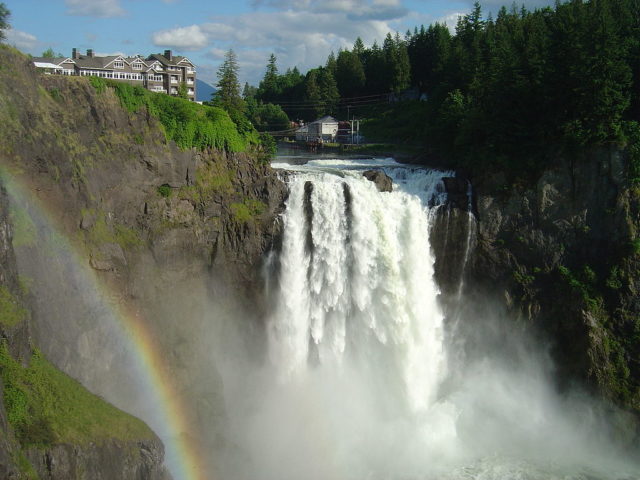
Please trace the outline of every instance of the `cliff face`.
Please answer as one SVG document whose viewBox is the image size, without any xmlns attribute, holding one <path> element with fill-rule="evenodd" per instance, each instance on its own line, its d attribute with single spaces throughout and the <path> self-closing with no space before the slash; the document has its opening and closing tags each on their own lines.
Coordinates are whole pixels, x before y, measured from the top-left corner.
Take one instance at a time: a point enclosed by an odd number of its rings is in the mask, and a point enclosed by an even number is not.
<svg viewBox="0 0 640 480">
<path fill-rule="evenodd" d="M 33 376 L 25 383 L 24 371 L 41 372 L 35 365 L 30 332 L 31 314 L 24 301 L 24 289 L 20 284 L 13 248 L 13 231 L 9 206 L 10 202 L 4 188 L 0 188 L 0 337 L 2 344 L 0 367 L 0 477 L 8 479 L 34 478 L 47 479 L 141 479 L 166 480 L 170 478 L 163 467 L 164 449 L 159 439 L 140 421 L 106 405 L 104 401 L 83 390 L 81 386 L 49 366 L 56 377 L 56 381 L 46 378 L 42 384 L 47 388 L 46 400 L 58 402 L 67 395 L 88 400 L 96 408 L 92 413 L 108 411 L 108 424 L 105 431 L 88 442 L 79 437 L 76 443 L 69 443 L 67 439 L 68 432 L 62 432 L 55 426 L 56 422 L 66 422 L 56 405 L 46 413 L 33 411 L 44 402 L 41 392 L 34 388 Z M 93 419 L 84 417 L 88 413 L 69 403 L 63 407 L 74 409 L 75 422 L 83 427 L 96 423 Z M 131 438 L 119 438 L 115 432 L 120 425 L 132 432 Z"/>
<path fill-rule="evenodd" d="M 464 274 L 465 294 L 476 299 L 491 298 L 513 317 L 523 320 L 551 346 L 551 352 L 556 362 L 559 384 L 563 386 L 579 383 L 601 396 L 636 413 L 640 413 L 640 332 L 638 292 L 639 283 L 640 251 L 638 238 L 640 191 L 628 178 L 628 160 L 620 149 L 602 149 L 572 160 L 560 159 L 555 168 L 545 171 L 533 184 L 510 186 L 502 174 L 495 172 L 473 179 L 475 224 L 471 242 L 472 246 Z M 460 205 L 452 205 L 449 212 L 440 216 L 437 226 L 460 246 L 467 236 L 468 223 Z M 461 275 L 460 257 L 463 246 L 448 252 L 455 266 L 441 264 L 438 271 L 444 291 L 451 295 Z M 636 423 L 629 422 L 629 435 L 637 437 Z M 462 187 L 449 184 L 451 193 L 459 194 Z"/>
<path fill-rule="evenodd" d="M 26 59 L 7 48 L 0 48 L 0 119 L 4 129 L 0 144 L 3 166 L 9 173 L 8 178 L 24 192 L 16 198 L 17 217 L 28 220 L 19 222 L 15 244 L 19 271 L 29 285 L 28 305 L 32 312 L 32 334 L 34 342 L 52 362 L 95 392 L 134 413 L 145 416 L 146 406 L 131 368 L 132 357 L 122 354 L 122 338 L 114 333 L 111 318 L 116 311 L 127 311 L 145 320 L 191 415 L 191 434 L 202 446 L 219 441 L 214 432 L 224 428 L 220 383 L 207 341 L 217 317 L 232 318 L 247 324 L 261 313 L 261 258 L 278 237 L 276 217 L 284 200 L 285 188 L 269 167 L 252 153 L 182 150 L 166 140 L 158 121 L 144 109 L 138 113 L 127 113 L 112 89 L 96 90 L 86 78 L 64 78 L 37 74 Z M 118 442 L 80 452 L 75 445 L 61 445 L 46 454 L 28 454 L 37 470 L 78 469 L 78 462 L 89 462 L 104 466 L 91 471 L 90 478 L 155 478 L 144 473 L 145 458 L 156 458 L 157 447 L 134 448 L 117 475 L 106 467 Z"/>
</svg>

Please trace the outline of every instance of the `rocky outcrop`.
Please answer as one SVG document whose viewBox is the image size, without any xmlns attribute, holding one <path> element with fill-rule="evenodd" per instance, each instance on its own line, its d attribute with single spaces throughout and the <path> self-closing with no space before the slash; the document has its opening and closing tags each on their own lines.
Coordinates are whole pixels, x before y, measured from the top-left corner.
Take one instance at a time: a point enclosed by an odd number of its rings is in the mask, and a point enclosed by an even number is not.
<svg viewBox="0 0 640 480">
<path fill-rule="evenodd" d="M 264 301 L 261 270 L 264 253 L 279 243 L 278 218 L 287 189 L 268 165 L 252 152 L 236 153 L 216 151 L 182 150 L 166 140 L 159 122 L 148 111 L 128 112 L 110 88 L 98 92 L 87 79 L 37 75 L 30 62 L 4 47 L 0 51 L 0 95 L 7 103 L 0 113 L 5 132 L 0 141 L 3 165 L 24 194 L 16 206 L 35 224 L 16 248 L 20 274 L 30 281 L 29 303 L 33 313 L 33 340 L 56 365 L 94 391 L 127 411 L 144 416 L 147 411 L 130 364 L 137 359 L 122 354 L 122 339 L 113 334 L 113 312 L 144 318 L 157 349 L 161 350 L 170 376 L 183 396 L 194 442 L 205 448 L 224 429 L 222 389 L 210 351 L 211 323 L 227 317 L 245 328 L 260 329 Z"/>
<path fill-rule="evenodd" d="M 476 298 L 492 298 L 515 316 L 525 320 L 551 345 L 561 386 L 578 382 L 605 398 L 636 412 L 640 412 L 640 321 L 640 304 L 637 299 L 640 274 L 640 249 L 638 243 L 640 195 L 627 176 L 628 160 L 620 150 L 612 148 L 598 150 L 571 160 L 559 159 L 555 168 L 546 171 L 532 184 L 509 185 L 505 177 L 495 171 L 474 179 L 477 225 L 476 246 L 470 253 L 464 277 L 465 293 Z M 457 230 L 458 243 L 464 243 L 464 220 L 460 214 L 447 213 L 438 220 L 441 229 L 448 221 L 448 229 Z M 461 199 L 450 206 L 453 212 L 460 209 Z M 446 268 L 438 270 L 445 280 L 446 291 Z"/>
<path fill-rule="evenodd" d="M 0 369 L 0 479 L 13 479 L 32 478 L 34 471 L 42 480 L 92 479 L 171 480 L 163 465 L 164 449 L 161 441 L 147 430 L 147 437 L 136 440 L 121 440 L 117 438 L 90 444 L 66 444 L 54 443 L 46 447 L 35 448 L 22 445 L 10 421 L 5 407 L 4 384 L 7 373 Z M 0 186 L 0 297 L 0 339 L 7 344 L 9 355 L 25 367 L 30 364 L 32 348 L 30 333 L 30 312 L 26 307 L 23 289 L 20 285 L 13 247 L 13 227 L 9 210 L 10 203 L 4 187 Z"/>
<path fill-rule="evenodd" d="M 170 476 L 161 466 L 163 461 L 164 451 L 162 444 L 158 441 L 141 441 L 136 444 L 126 443 L 115 440 L 104 444 L 76 445 L 65 444 L 57 445 L 47 450 L 32 449 L 27 452 L 26 456 L 41 480 L 66 480 L 70 479 L 87 480 L 139 479 L 160 480 L 170 480 Z"/>
<path fill-rule="evenodd" d="M 17 272 L 12 245 L 12 231 L 9 216 L 8 202 L 5 189 L 0 185 L 0 287 L 13 296 L 18 292 Z M 3 384 L 0 380 L 0 478 L 13 479 L 19 478 L 20 470 L 16 462 L 20 453 L 20 447 L 13 435 L 7 416 L 5 408 Z M 9 343 L 11 350 L 17 353 L 28 351 L 29 343 L 28 326 L 24 320 L 12 327 L 0 320 L 0 338 Z"/>
<path fill-rule="evenodd" d="M 393 188 L 393 181 L 387 174 L 380 170 L 368 170 L 363 172 L 363 176 L 374 183 L 379 192 L 391 192 Z"/>
</svg>

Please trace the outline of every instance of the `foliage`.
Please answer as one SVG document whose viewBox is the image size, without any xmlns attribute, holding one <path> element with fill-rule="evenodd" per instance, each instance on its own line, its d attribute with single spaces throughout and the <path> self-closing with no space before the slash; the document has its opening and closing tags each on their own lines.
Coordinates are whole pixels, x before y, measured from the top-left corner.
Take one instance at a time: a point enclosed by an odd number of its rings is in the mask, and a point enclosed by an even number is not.
<svg viewBox="0 0 640 480">
<path fill-rule="evenodd" d="M 640 124 L 636 121 L 631 121 L 626 124 L 627 150 L 629 157 L 629 170 L 628 175 L 631 182 L 636 185 L 640 184 Z"/>
<path fill-rule="evenodd" d="M 172 191 L 171 187 L 167 184 L 164 184 L 156 188 L 161 197 L 167 198 L 172 195 Z"/>
<path fill-rule="evenodd" d="M 583 300 L 590 310 L 597 311 L 601 311 L 603 300 L 598 292 L 597 285 L 597 280 L 595 272 L 587 265 L 578 273 L 573 272 L 564 266 L 561 265 L 557 268 L 561 276 L 572 289 L 580 294 Z"/>
<path fill-rule="evenodd" d="M 260 142 L 265 151 L 270 155 L 274 155 L 277 150 L 277 143 L 274 137 L 267 133 L 260 133 Z"/>
<path fill-rule="evenodd" d="M 88 78 L 90 83 L 99 94 L 103 93 L 106 89 L 107 85 L 107 82 L 104 78 L 92 76 Z"/>
<path fill-rule="evenodd" d="M 22 321 L 26 316 L 26 311 L 20 304 L 19 300 L 4 286 L 0 285 L 0 326 L 7 327 L 13 327 Z"/>
<path fill-rule="evenodd" d="M 144 243 L 137 230 L 118 223 L 107 223 L 106 218 L 103 212 L 97 212 L 95 221 L 92 226 L 86 233 L 87 239 L 89 243 L 96 246 L 108 243 L 115 243 L 121 246 L 123 250 L 138 247 Z"/>
<path fill-rule="evenodd" d="M 48 49 L 42 52 L 41 56 L 45 58 L 61 58 L 64 56 L 60 53 L 56 53 L 50 46 Z"/>
<path fill-rule="evenodd" d="M 242 203 L 231 203 L 230 208 L 233 218 L 240 223 L 247 223 L 255 220 L 255 217 L 263 213 L 266 208 L 265 204 L 255 199 L 246 198 Z"/>
<path fill-rule="evenodd" d="M 247 108 L 246 113 L 247 117 L 258 131 L 280 131 L 290 129 L 290 122 L 288 117 L 279 105 L 268 103 L 259 103 L 253 98 L 249 98 L 246 102 Z"/>
<path fill-rule="evenodd" d="M 243 99 L 240 93 L 240 87 L 238 77 L 239 67 L 236 55 L 232 48 L 225 55 L 224 61 L 217 72 L 218 82 L 216 85 L 217 89 L 212 100 L 214 105 L 223 109 L 231 114 L 235 112 L 243 112 L 245 107 Z"/>
<path fill-rule="evenodd" d="M 245 117 L 239 114 L 236 125 L 229 114 L 220 108 L 205 105 L 201 105 L 179 98 L 152 92 L 140 86 L 133 86 L 123 82 L 118 82 L 90 76 L 89 80 L 97 92 L 104 92 L 107 87 L 112 88 L 120 100 L 122 106 L 131 112 L 136 112 L 143 108 L 158 119 L 163 126 L 166 138 L 175 142 L 182 149 L 195 148 L 202 149 L 211 148 L 233 152 L 245 151 L 249 145 L 258 143 L 258 135 Z"/>
<path fill-rule="evenodd" d="M 25 368 L 17 361 L 13 359 L 4 340 L 0 344 L 0 374 L 4 388 L 4 401 L 9 422 L 22 446 L 48 446 L 54 443 L 86 444 L 92 442 L 100 443 L 111 438 L 126 440 L 138 440 L 152 438 L 154 434 L 143 422 L 125 413 L 84 389 L 80 384 L 57 369 L 51 364 L 37 350 L 33 353 L 29 366 Z"/>
<path fill-rule="evenodd" d="M 10 28 L 8 20 L 11 15 L 4 2 L 0 2 L 0 41 L 6 39 L 5 31 Z"/>
<path fill-rule="evenodd" d="M 234 191 L 233 181 L 235 177 L 235 172 L 220 162 L 210 161 L 205 160 L 198 168 L 196 172 L 195 184 L 181 187 L 178 194 L 180 199 L 187 199 L 195 203 L 205 203 L 209 201 L 216 195 L 230 194 Z"/>
<path fill-rule="evenodd" d="M 178 97 L 187 100 L 189 99 L 188 92 L 188 90 L 185 82 L 181 82 L 178 88 Z"/>
</svg>

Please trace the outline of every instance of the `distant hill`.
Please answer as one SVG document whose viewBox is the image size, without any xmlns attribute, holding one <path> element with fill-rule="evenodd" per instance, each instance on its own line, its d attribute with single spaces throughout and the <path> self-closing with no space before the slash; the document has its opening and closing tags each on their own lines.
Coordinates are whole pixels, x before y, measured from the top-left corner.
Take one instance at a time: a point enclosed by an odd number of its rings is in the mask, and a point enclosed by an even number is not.
<svg viewBox="0 0 640 480">
<path fill-rule="evenodd" d="M 211 95 L 216 92 L 216 88 L 209 84 L 201 80 L 196 79 L 196 101 L 207 101 L 211 100 Z"/>
</svg>

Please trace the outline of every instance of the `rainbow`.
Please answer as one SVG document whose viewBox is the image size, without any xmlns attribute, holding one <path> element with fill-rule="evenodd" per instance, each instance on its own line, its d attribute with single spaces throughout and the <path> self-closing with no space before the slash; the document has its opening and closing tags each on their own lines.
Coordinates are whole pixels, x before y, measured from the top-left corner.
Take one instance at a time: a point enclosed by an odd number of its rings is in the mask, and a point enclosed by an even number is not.
<svg viewBox="0 0 640 480">
<path fill-rule="evenodd" d="M 116 323 L 114 330 L 119 335 L 126 349 L 136 361 L 133 368 L 149 403 L 150 418 L 145 418 L 165 444 L 165 464 L 175 480 L 206 480 L 211 478 L 207 461 L 194 437 L 188 434 L 191 423 L 188 411 L 163 358 L 162 352 L 156 340 L 152 324 L 145 319 L 139 311 L 128 305 L 114 305 L 110 303 L 108 306 Z M 0 169 L 0 184 L 4 184 L 12 201 L 19 205 L 25 205 L 32 220 L 54 233 L 56 240 L 56 248 L 64 250 L 73 260 L 75 273 L 79 275 L 79 279 L 96 292 L 112 296 L 116 294 L 99 278 L 94 270 L 90 267 L 86 258 L 56 226 L 56 216 L 51 208 L 38 199 L 26 181 L 21 179 L 19 175 L 10 173 L 5 169 Z"/>
</svg>

